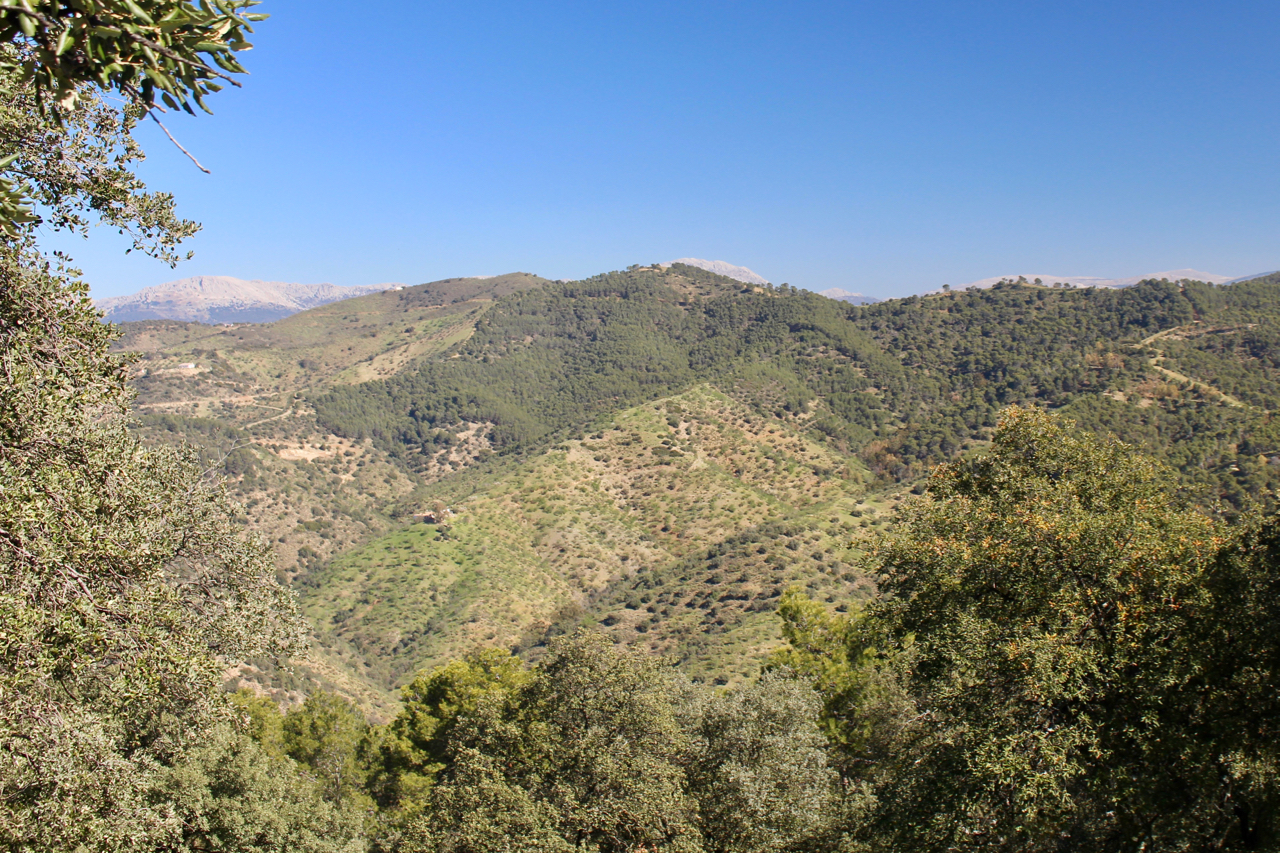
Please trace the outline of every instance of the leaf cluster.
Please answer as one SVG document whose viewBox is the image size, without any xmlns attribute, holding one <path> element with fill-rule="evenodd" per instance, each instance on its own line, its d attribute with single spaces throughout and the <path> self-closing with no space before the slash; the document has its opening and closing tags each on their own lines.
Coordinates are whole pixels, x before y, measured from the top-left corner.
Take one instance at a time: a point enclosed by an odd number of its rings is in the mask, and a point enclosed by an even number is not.
<svg viewBox="0 0 1280 853">
<path fill-rule="evenodd" d="M 43 113 L 34 92 L 12 70 L 0 71 L 0 152 L 12 152 L 7 171 L 39 209 L 39 221 L 57 230 L 65 230 L 85 235 L 95 220 L 131 237 L 133 248 L 173 265 L 178 262 L 177 245 L 198 231 L 198 225 L 175 215 L 173 195 L 149 191 L 132 169 L 146 157 L 132 134 L 144 108 L 132 103 L 121 108 L 107 102 L 102 93 L 92 86 L 82 86 L 77 101 L 62 110 L 56 123 Z"/>
<path fill-rule="evenodd" d="M 118 91 L 145 109 L 151 109 L 158 99 L 170 108 L 192 111 L 192 104 L 205 109 L 204 97 L 222 88 L 218 80 L 238 85 L 230 75 L 245 72 L 234 54 L 251 48 L 246 37 L 264 16 L 248 11 L 259 3 L 251 0 L 37 0 L 17 0 L 0 5 L 0 41 L 18 46 L 18 55 L 7 60 L 10 67 L 20 69 L 24 80 L 31 83 L 40 102 L 58 110 L 70 107 L 79 96 L 81 84 L 89 83 L 103 91 Z"/>
<path fill-rule="evenodd" d="M 172 108 L 194 113 L 193 104 L 208 112 L 204 99 L 226 82 L 239 86 L 231 75 L 245 72 L 235 55 L 251 47 L 246 37 L 264 16 L 250 12 L 255 0 L 16 0 L 0 4 L 0 114 L 0 219 L 0 234 L 11 241 L 43 219 L 31 206 L 32 200 L 50 208 L 56 226 L 83 230 L 86 223 L 76 211 L 91 210 L 108 224 L 131 232 L 136 246 L 174 263 L 173 247 L 196 230 L 195 224 L 173 217 L 171 196 L 148 193 L 127 166 L 142 155 L 130 134 L 139 118 Z M 102 96 L 115 92 L 124 96 L 125 108 L 117 112 L 106 106 Z"/>
</svg>

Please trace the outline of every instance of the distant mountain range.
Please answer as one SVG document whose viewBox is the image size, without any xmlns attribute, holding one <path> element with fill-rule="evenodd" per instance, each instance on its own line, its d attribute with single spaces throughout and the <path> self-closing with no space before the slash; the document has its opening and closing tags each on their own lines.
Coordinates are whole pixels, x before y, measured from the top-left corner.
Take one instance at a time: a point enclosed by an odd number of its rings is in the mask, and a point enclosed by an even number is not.
<svg viewBox="0 0 1280 853">
<path fill-rule="evenodd" d="M 1230 284 L 1239 283 L 1263 278 L 1274 275 L 1279 271 L 1269 271 L 1266 272 L 1249 275 L 1233 279 L 1225 283 Z"/>
<path fill-rule="evenodd" d="M 135 294 L 94 300 L 107 319 L 114 322 L 164 319 L 212 324 L 273 322 L 301 311 L 338 301 L 404 286 L 394 282 L 348 287 L 327 284 L 303 284 L 240 279 L 227 276 L 194 276 L 143 289 Z M 1024 278 L 1031 283 L 1039 280 L 1043 285 L 1063 284 L 1078 287 L 1125 288 L 1147 279 L 1195 280 L 1218 284 L 1234 283 L 1261 277 L 1266 273 L 1236 278 L 1190 269 L 1178 269 L 1118 279 L 1044 274 L 1028 274 L 999 276 L 951 286 L 953 290 L 990 287 L 1002 280 Z M 685 264 L 749 284 L 766 285 L 768 280 L 748 268 L 717 260 L 682 258 L 661 266 L 668 267 L 674 263 Z M 823 296 L 857 305 L 873 304 L 882 300 L 838 288 L 820 291 Z"/>
<path fill-rule="evenodd" d="M 746 283 L 765 285 L 771 282 L 748 268 L 734 265 L 727 262 L 692 258 L 681 258 L 660 266 L 668 267 L 675 263 L 684 264 L 698 268 Z M 865 305 L 877 303 L 881 300 L 860 293 L 847 291 L 839 288 L 831 288 L 820 292 L 823 296 L 840 301 L 845 301 L 857 305 Z"/>
<path fill-rule="evenodd" d="M 106 319 L 116 323 L 160 319 L 208 323 L 263 323 L 276 321 L 301 311 L 337 301 L 404 286 L 396 283 L 343 287 L 330 284 L 301 284 L 240 279 L 226 276 L 194 276 L 147 288 L 130 295 L 94 300 Z M 764 285 L 769 281 L 750 269 L 725 262 L 691 258 L 681 258 L 661 266 L 669 267 L 674 263 L 685 264 L 746 283 Z M 490 277 L 476 276 L 470 278 L 483 279 Z"/>
<path fill-rule="evenodd" d="M 224 276 L 194 276 L 147 288 L 131 295 L 95 300 L 97 306 L 111 322 L 164 319 L 208 323 L 271 322 L 301 311 L 333 302 L 402 286 L 392 283 L 345 287 L 328 284 L 304 284 L 247 280 Z"/>
<path fill-rule="evenodd" d="M 846 291 L 839 288 L 831 288 L 818 292 L 822 295 L 835 300 L 848 302 L 855 305 L 866 305 L 878 303 L 882 300 L 859 293 Z"/>
</svg>

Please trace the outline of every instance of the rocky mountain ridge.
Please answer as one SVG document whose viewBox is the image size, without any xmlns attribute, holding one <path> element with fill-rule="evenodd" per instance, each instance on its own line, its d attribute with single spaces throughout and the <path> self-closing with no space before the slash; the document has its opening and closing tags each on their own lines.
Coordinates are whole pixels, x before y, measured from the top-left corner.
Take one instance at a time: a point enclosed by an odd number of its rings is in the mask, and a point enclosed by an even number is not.
<svg viewBox="0 0 1280 853">
<path fill-rule="evenodd" d="M 94 300 L 107 319 L 116 322 L 163 319 L 191 322 L 213 323 L 272 322 L 298 312 L 333 302 L 403 286 L 396 283 L 386 283 L 349 287 L 337 286 L 329 283 L 303 284 L 240 279 L 227 276 L 194 276 L 147 288 L 130 295 Z"/>
</svg>

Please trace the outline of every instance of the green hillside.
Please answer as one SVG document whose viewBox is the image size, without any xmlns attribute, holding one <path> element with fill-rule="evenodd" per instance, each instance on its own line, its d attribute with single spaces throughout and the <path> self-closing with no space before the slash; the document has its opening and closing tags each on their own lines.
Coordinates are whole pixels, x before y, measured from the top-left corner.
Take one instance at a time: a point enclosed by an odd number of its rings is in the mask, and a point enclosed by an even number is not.
<svg viewBox="0 0 1280 853">
<path fill-rule="evenodd" d="M 680 265 L 612 273 L 578 282 L 550 282 L 521 274 L 485 280 L 455 280 L 336 303 L 268 325 L 222 329 L 178 324 L 129 324 L 125 347 L 145 350 L 137 383 L 144 430 L 164 441 L 183 436 L 212 448 L 247 505 L 246 523 L 277 541 L 281 572 L 298 586 L 320 642 L 314 667 L 323 678 L 378 696 L 419 669 L 488 643 L 536 653 L 546 638 L 581 623 L 602 625 L 621 638 L 672 654 L 699 678 L 731 680 L 751 671 L 780 637 L 772 611 L 780 592 L 793 583 L 833 602 L 870 594 L 870 581 L 856 568 L 858 539 L 890 504 L 934 465 L 987 441 L 1000 410 L 1016 402 L 1061 409 L 1084 429 L 1132 441 L 1175 468 L 1195 501 L 1233 508 L 1264 499 L 1280 484 L 1280 438 L 1271 414 L 1280 399 L 1276 344 L 1280 335 L 1280 276 L 1224 287 L 1191 282 L 1146 282 L 1123 290 L 1045 288 L 1025 281 L 857 307 L 791 288 L 759 288 Z M 442 506 L 454 511 L 438 525 L 412 519 Z"/>
<path fill-rule="evenodd" d="M 141 374 L 136 383 L 145 409 L 166 407 L 187 410 L 193 402 L 200 409 L 228 397 L 228 389 L 245 395 L 295 392 L 333 382 L 348 383 L 389 376 L 418 359 L 441 352 L 469 335 L 477 319 L 495 299 L 546 283 L 534 275 L 519 273 L 486 279 L 451 279 L 332 303 L 267 324 L 210 325 L 163 320 L 122 323 L 125 335 L 118 348 L 142 353 Z M 182 363 L 195 364 L 195 368 L 180 368 Z"/>
<path fill-rule="evenodd" d="M 1206 499 L 1219 497 L 1238 505 L 1272 481 L 1255 463 L 1270 434 L 1268 411 L 1277 394 L 1272 346 L 1277 333 L 1276 276 L 1224 288 L 1193 282 L 1148 282 L 1127 289 L 1054 289 L 1013 281 L 982 291 L 942 294 L 856 307 L 785 287 L 765 290 L 731 285 L 688 292 L 712 275 L 676 265 L 669 271 L 638 270 L 527 291 L 497 303 L 450 359 L 433 361 L 384 381 L 332 390 L 314 399 L 321 423 L 340 436 L 369 438 L 413 469 L 429 459 L 445 431 L 461 423 L 483 423 L 493 449 L 527 448 L 580 428 L 601 412 L 678 392 L 701 381 L 719 384 L 761 411 L 807 419 L 811 429 L 861 456 L 885 482 L 908 482 L 988 433 L 999 410 L 1017 402 L 1065 408 L 1085 429 L 1115 433 L 1169 460 Z"/>
<path fill-rule="evenodd" d="M 580 438 L 569 439 L 514 467 L 442 512 L 437 524 L 414 523 L 337 559 L 302 580 L 307 610 L 323 642 L 378 683 L 395 684 L 429 663 L 456 657 L 480 645 L 531 645 L 547 633 L 587 619 L 611 626 L 619 635 L 677 655 L 708 676 L 732 677 L 754 668 L 761 653 L 781 640 L 772 607 L 788 584 L 807 585 L 816 595 L 844 600 L 869 587 L 851 566 L 852 514 L 864 495 L 865 476 L 859 465 L 784 422 L 760 414 L 704 385 L 688 392 L 613 414 Z M 443 507 L 449 490 L 441 486 L 420 493 L 422 507 Z"/>
</svg>

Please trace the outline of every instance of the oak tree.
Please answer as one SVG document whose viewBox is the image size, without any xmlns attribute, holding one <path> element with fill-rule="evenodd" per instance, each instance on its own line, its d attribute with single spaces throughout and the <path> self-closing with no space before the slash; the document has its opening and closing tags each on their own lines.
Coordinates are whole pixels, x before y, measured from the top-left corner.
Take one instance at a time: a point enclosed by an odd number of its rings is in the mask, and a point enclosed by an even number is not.
<svg viewBox="0 0 1280 853">
<path fill-rule="evenodd" d="M 1275 684 L 1274 642 L 1261 627 L 1274 625 L 1275 606 L 1262 594 L 1273 587 L 1270 532 L 1243 546 L 1223 521 L 1181 505 L 1166 472 L 1122 443 L 1098 440 L 1037 409 L 1016 409 L 1006 412 L 989 451 L 937 470 L 924 497 L 905 508 L 877 555 L 884 595 L 872 609 L 888 645 L 911 657 L 905 685 L 918 713 L 877 784 L 878 807 L 869 835 L 899 850 L 1196 850 L 1255 849 L 1266 841 L 1275 796 L 1274 703 L 1264 699 L 1251 716 L 1240 702 L 1258 699 L 1258 684 Z"/>
</svg>

